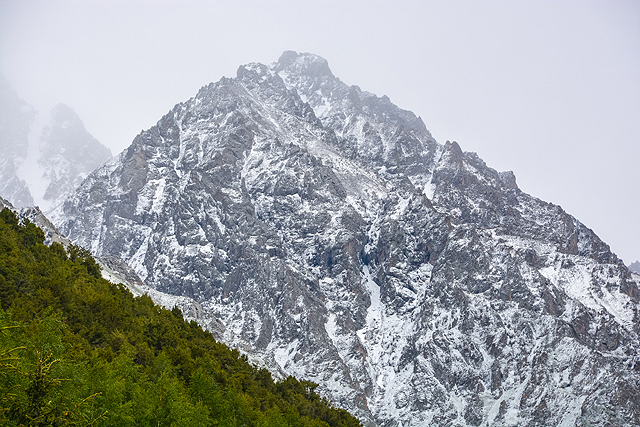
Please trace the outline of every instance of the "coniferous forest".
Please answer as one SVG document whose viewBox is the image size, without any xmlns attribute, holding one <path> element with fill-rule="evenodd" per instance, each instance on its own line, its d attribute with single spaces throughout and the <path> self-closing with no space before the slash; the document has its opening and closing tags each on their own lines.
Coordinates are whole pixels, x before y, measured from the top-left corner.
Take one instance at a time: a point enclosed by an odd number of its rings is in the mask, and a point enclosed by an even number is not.
<svg viewBox="0 0 640 427">
<path fill-rule="evenodd" d="M 291 377 L 275 382 L 269 372 L 251 365 L 240 353 L 221 344 L 194 322 L 186 322 L 177 308 L 171 311 L 156 306 L 148 296 L 135 297 L 122 285 L 116 285 L 102 279 L 99 265 L 84 248 L 73 246 L 65 249 L 61 244 L 44 245 L 44 233 L 29 221 L 22 222 L 7 208 L 0 215 L 0 422 L 9 426 L 239 426 L 360 426 L 359 422 L 345 411 L 334 407 L 314 391 L 316 384 Z"/>
</svg>

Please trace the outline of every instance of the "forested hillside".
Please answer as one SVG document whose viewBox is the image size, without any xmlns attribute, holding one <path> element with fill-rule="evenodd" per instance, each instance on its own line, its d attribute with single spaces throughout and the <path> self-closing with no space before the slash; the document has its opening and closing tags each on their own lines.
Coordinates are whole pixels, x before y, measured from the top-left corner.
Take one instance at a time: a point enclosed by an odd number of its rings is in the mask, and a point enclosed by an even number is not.
<svg viewBox="0 0 640 427">
<path fill-rule="evenodd" d="M 345 411 L 335 408 L 314 392 L 316 384 L 291 378 L 275 383 L 268 371 L 251 365 L 239 352 L 217 342 L 194 322 L 185 323 L 179 310 L 169 311 L 158 307 L 146 296 L 135 298 L 123 285 L 115 285 L 101 278 L 99 266 L 86 250 L 73 246 L 67 249 L 56 243 L 45 247 L 43 232 L 28 221 L 23 225 L 9 209 L 0 211 L 0 422 L 10 426 L 30 425 L 39 426 L 91 425 L 102 426 L 359 426 L 359 422 Z"/>
</svg>

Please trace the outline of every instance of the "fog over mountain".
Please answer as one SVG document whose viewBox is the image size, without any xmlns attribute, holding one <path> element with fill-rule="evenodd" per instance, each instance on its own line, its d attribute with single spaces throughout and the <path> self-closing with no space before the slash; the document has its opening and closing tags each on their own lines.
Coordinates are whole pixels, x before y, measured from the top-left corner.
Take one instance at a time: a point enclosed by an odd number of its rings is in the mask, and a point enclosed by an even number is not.
<svg viewBox="0 0 640 427">
<path fill-rule="evenodd" d="M 87 132 L 81 120 L 72 108 L 63 104 L 57 104 L 46 117 L 29 105 L 2 79 L 0 85 L 0 194 L 15 206 L 19 208 L 37 205 L 44 211 L 48 211 L 56 204 L 64 200 L 82 181 L 91 172 L 111 157 L 111 152 Z"/>
<path fill-rule="evenodd" d="M 0 196 L 18 208 L 39 205 L 59 231 L 99 256 L 106 275 L 113 280 L 127 279 L 134 295 L 147 293 L 164 307 L 178 307 L 225 342 L 277 376 L 293 375 L 318 382 L 320 392 L 370 426 L 594 426 L 640 426 L 640 197 L 640 3 L 633 0 L 541 0 L 537 2 L 432 0 L 291 2 L 285 1 L 116 0 L 0 1 L 0 154 Z M 18 209 L 22 218 L 44 218 L 40 209 Z"/>
<path fill-rule="evenodd" d="M 37 175 L 32 175 L 32 186 L 36 187 L 44 182 L 46 186 L 45 190 L 38 193 L 43 209 L 47 210 L 57 202 L 61 201 L 77 187 L 87 175 L 111 157 L 111 152 L 91 135 L 86 130 L 81 120 L 72 108 L 63 104 L 57 104 L 49 114 L 49 120 L 42 130 L 39 140 L 37 154 L 37 165 L 41 172 L 41 177 L 37 181 Z M 29 177 L 24 178 L 29 182 Z"/>
<path fill-rule="evenodd" d="M 33 198 L 26 182 L 18 176 L 17 169 L 23 164 L 27 157 L 29 142 L 29 133 L 36 114 L 33 108 L 21 99 L 5 80 L 0 75 L 0 194 L 11 201 L 15 205 L 19 207 L 33 206 L 34 202 Z"/>
</svg>

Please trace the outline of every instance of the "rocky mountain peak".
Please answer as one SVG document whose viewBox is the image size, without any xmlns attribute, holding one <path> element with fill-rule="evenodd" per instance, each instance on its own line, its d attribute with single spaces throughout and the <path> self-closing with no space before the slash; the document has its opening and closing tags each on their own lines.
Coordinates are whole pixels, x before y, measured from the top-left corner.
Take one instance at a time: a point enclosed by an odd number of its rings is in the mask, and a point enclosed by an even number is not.
<svg viewBox="0 0 640 427">
<path fill-rule="evenodd" d="M 37 113 L 33 107 L 25 102 L 0 74 L 0 154 L 5 158 L 10 157 L 20 159 L 25 159 L 27 155 L 29 129 L 35 118 Z"/>
<path fill-rule="evenodd" d="M 76 128 L 84 130 L 84 125 L 77 114 L 72 108 L 67 105 L 63 104 L 58 104 L 49 112 L 50 118 L 50 126 L 56 126 L 66 128 Z"/>
<path fill-rule="evenodd" d="M 464 152 L 458 143 L 438 144 L 415 114 L 393 105 L 390 100 L 347 85 L 331 74 L 324 60 L 314 55 L 286 52 L 275 65 L 242 65 L 236 77 L 205 86 L 195 97 L 175 106 L 153 127 L 140 133 L 126 151 L 94 171 L 54 214 L 54 221 L 64 233 L 96 254 L 122 257 L 151 289 L 196 299 L 207 318 L 216 319 L 219 337 L 278 375 L 293 375 L 315 380 L 326 397 L 360 417 L 367 426 L 536 425 L 640 424 L 638 281 L 593 232 L 560 208 L 520 191 L 512 173 L 500 173 L 486 165 L 475 153 Z"/>
<path fill-rule="evenodd" d="M 111 157 L 111 151 L 87 132 L 82 121 L 72 108 L 63 104 L 59 104 L 50 111 L 49 121 L 42 130 L 39 147 L 40 155 L 37 162 L 42 171 L 42 178 L 47 184 L 41 203 L 45 204 L 47 209 L 63 200 L 65 196 L 71 193 L 89 173 Z"/>
<path fill-rule="evenodd" d="M 50 163 L 48 159 L 53 156 L 64 154 L 68 161 L 75 163 L 87 163 L 86 170 L 90 172 L 111 156 L 111 152 L 88 133 L 81 119 L 72 108 L 64 104 L 57 104 L 49 114 L 49 121 L 42 132 L 41 138 L 44 142 L 41 146 L 41 162 L 45 164 Z"/>
<path fill-rule="evenodd" d="M 46 115 L 37 120 L 38 115 L 34 109 L 19 98 L 16 92 L 11 89 L 6 81 L 0 79 L 0 192 L 18 207 L 24 207 L 38 205 L 45 211 L 62 202 L 65 196 L 71 193 L 90 172 L 111 157 L 111 152 L 88 133 L 79 117 L 71 107 L 61 104 L 56 106 Z"/>
<path fill-rule="evenodd" d="M 279 59 L 274 68 L 276 72 L 286 71 L 286 72 L 300 76 L 304 76 L 312 78 L 335 78 L 328 65 L 328 61 L 321 57 L 310 53 L 301 53 L 299 54 L 293 51 L 285 51 Z"/>
<path fill-rule="evenodd" d="M 236 74 L 238 79 L 241 80 L 245 79 L 249 80 L 253 80 L 259 82 L 268 77 L 273 77 L 274 74 L 269 67 L 263 64 L 257 63 L 250 63 L 239 67 Z"/>
</svg>

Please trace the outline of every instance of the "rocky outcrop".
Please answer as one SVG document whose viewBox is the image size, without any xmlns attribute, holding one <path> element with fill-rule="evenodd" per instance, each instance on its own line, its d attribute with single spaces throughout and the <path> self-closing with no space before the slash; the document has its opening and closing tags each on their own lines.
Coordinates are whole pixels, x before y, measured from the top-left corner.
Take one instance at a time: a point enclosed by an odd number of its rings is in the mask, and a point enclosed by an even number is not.
<svg viewBox="0 0 640 427">
<path fill-rule="evenodd" d="M 137 136 L 128 149 L 92 173 L 53 216 L 63 232 L 98 255 L 115 255 L 125 260 L 148 286 L 158 291 L 191 298 L 200 303 L 203 315 L 220 321 L 212 326 L 220 338 L 279 375 L 295 375 L 317 381 L 323 394 L 360 417 L 368 425 L 640 425 L 638 281 L 594 233 L 562 209 L 521 192 L 511 171 L 500 173 L 488 167 L 476 154 L 464 152 L 456 142 L 436 143 L 419 117 L 355 86 L 347 86 L 332 74 L 324 58 L 287 51 L 275 65 L 250 64 L 240 67 L 236 76 L 203 87 L 194 98 L 177 105 L 153 127 Z"/>
<path fill-rule="evenodd" d="M 102 277 L 115 284 L 121 284 L 131 291 L 134 296 L 147 295 L 158 305 L 171 310 L 176 306 L 181 310 L 185 319 L 189 321 L 195 321 L 204 328 L 212 332 L 216 338 L 222 339 L 224 327 L 220 320 L 204 312 L 201 305 L 191 298 L 173 295 L 160 292 L 146 285 L 133 270 L 120 258 L 110 255 L 95 258 L 100 266 L 102 273 Z M 12 210 L 18 217 L 21 222 L 27 220 L 40 228 L 45 234 L 44 244 L 61 243 L 66 249 L 73 243 L 59 232 L 38 207 L 32 207 L 17 209 L 7 200 L 0 196 L 0 210 L 6 208 Z"/>
<path fill-rule="evenodd" d="M 210 331 L 218 339 L 222 339 L 224 331 L 224 325 L 216 318 L 205 312 L 200 304 L 191 298 L 163 293 L 146 285 L 139 277 L 134 270 L 130 267 L 120 258 L 110 255 L 95 258 L 102 270 L 102 277 L 115 284 L 122 284 L 136 297 L 144 295 L 148 296 L 156 304 L 170 310 L 176 307 L 181 311 L 185 320 L 196 322 L 205 329 Z"/>
</svg>

